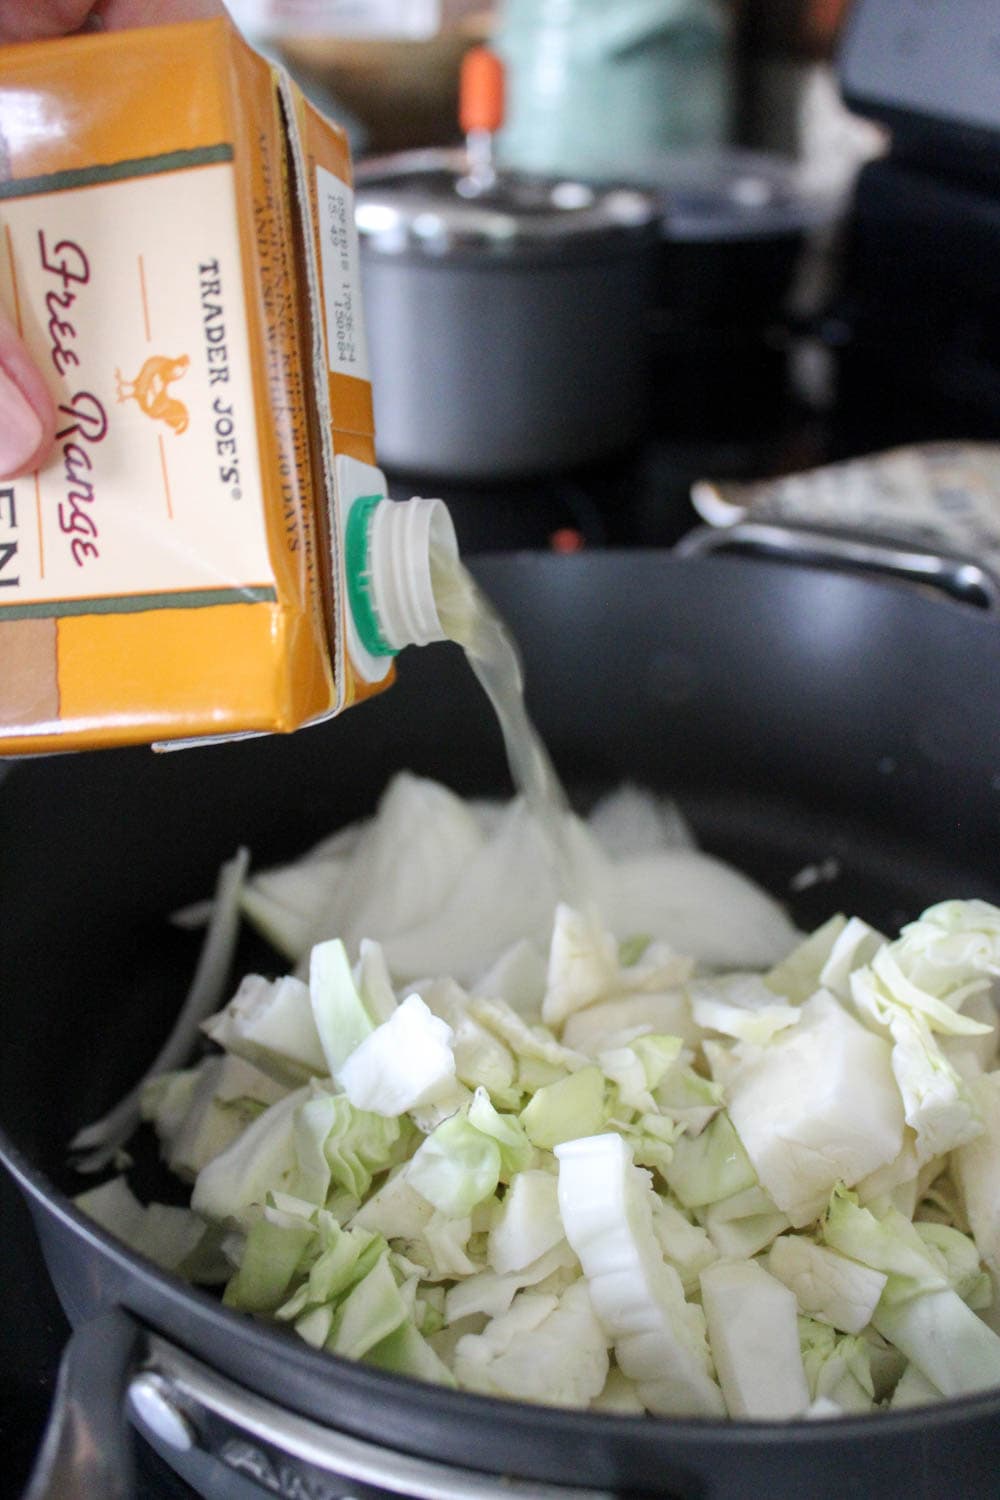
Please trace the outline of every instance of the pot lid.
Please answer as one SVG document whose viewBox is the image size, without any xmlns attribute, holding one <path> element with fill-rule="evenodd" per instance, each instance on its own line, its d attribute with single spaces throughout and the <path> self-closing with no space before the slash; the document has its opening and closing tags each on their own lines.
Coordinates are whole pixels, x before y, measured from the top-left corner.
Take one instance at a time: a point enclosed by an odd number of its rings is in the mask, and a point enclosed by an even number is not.
<svg viewBox="0 0 1000 1500">
<path fill-rule="evenodd" d="M 655 196 L 639 188 L 501 171 L 483 176 L 472 171 L 465 150 L 417 151 L 370 159 L 357 168 L 355 215 L 362 246 L 381 255 L 415 254 L 433 259 L 461 254 L 531 259 L 589 255 L 597 248 L 625 247 L 650 236 L 660 213 Z"/>
<path fill-rule="evenodd" d="M 661 236 L 672 242 L 709 242 L 750 240 L 806 233 L 834 219 L 842 206 L 836 193 L 811 186 L 797 163 L 776 153 L 753 151 L 733 146 L 671 153 L 635 165 L 635 175 L 658 200 Z"/>
</svg>

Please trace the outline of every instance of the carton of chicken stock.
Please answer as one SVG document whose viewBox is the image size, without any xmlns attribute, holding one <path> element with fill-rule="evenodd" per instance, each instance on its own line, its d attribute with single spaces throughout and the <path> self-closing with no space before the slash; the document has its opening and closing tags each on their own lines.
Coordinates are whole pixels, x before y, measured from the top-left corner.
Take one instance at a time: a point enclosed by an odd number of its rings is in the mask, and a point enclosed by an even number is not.
<svg viewBox="0 0 1000 1500">
<path fill-rule="evenodd" d="M 0 295 L 54 393 L 58 411 L 56 453 L 37 474 L 0 484 L 0 755 L 139 742 L 165 742 L 289 729 L 336 712 L 373 689 L 354 673 L 345 643 L 338 455 L 374 462 L 372 405 L 361 306 L 349 152 L 343 132 L 317 115 L 289 80 L 254 53 L 225 19 L 178 26 L 90 35 L 0 49 Z"/>
</svg>

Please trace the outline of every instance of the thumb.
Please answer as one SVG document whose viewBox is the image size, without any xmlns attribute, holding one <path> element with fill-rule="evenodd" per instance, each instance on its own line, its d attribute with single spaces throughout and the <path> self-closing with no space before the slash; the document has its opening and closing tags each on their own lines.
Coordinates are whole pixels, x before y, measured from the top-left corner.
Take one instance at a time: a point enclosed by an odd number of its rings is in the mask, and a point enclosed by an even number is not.
<svg viewBox="0 0 1000 1500">
<path fill-rule="evenodd" d="M 9 478 L 29 471 L 44 462 L 52 445 L 55 427 L 55 409 L 53 400 L 43 377 L 34 364 L 10 319 L 0 306 L 0 479 Z"/>
</svg>

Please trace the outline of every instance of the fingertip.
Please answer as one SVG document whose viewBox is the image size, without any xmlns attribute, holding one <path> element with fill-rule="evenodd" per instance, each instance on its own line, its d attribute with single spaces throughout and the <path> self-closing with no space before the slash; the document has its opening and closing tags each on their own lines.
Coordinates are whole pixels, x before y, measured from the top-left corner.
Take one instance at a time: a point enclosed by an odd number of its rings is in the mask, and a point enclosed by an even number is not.
<svg viewBox="0 0 1000 1500">
<path fill-rule="evenodd" d="M 0 479 L 9 479 L 30 472 L 44 462 L 50 452 L 54 438 L 54 412 L 49 398 L 44 404 L 45 409 L 41 411 L 9 371 L 0 365 Z"/>
</svg>

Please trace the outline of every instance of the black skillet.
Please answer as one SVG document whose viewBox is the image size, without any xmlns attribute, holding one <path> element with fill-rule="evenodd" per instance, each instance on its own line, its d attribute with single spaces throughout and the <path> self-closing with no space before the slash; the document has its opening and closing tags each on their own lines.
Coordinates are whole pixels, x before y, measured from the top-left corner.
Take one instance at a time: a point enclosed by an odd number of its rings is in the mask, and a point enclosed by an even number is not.
<svg viewBox="0 0 1000 1500">
<path fill-rule="evenodd" d="M 0 789 L 0 902 L 4 1044 L 0 1054 L 0 1155 L 27 1197 L 50 1272 L 76 1332 L 65 1359 L 73 1383 L 31 1495 L 111 1497 L 130 1494 L 126 1452 L 117 1430 L 126 1389 L 177 1463 L 217 1495 L 247 1475 L 265 1491 L 314 1497 L 662 1496 L 677 1500 L 755 1500 L 755 1496 L 929 1500 L 996 1496 L 1000 1466 L 1000 1391 L 905 1414 L 784 1426 L 600 1417 L 453 1394 L 316 1353 L 280 1331 L 235 1314 L 133 1255 L 78 1215 L 65 1197 L 84 1185 L 66 1169 L 66 1141 L 129 1087 L 156 1051 L 190 975 L 197 940 L 165 925 L 166 913 L 209 892 L 219 864 L 245 841 L 259 866 L 296 854 L 329 830 L 370 811 L 391 773 L 403 766 L 437 777 L 464 794 L 508 791 L 497 729 L 457 649 L 408 651 L 392 692 L 328 725 L 293 736 L 156 757 L 143 749 L 12 764 Z M 529 703 L 568 785 L 581 802 L 626 778 L 674 792 L 706 846 L 760 878 L 807 928 L 839 908 L 891 929 L 943 896 L 1000 898 L 1000 626 L 988 613 L 909 585 L 743 558 L 684 560 L 662 553 L 482 559 L 474 570 L 516 632 L 526 660 Z M 238 955 L 237 969 L 263 961 L 251 946 Z M 797 876 L 809 866 L 829 877 L 807 886 Z"/>
</svg>

